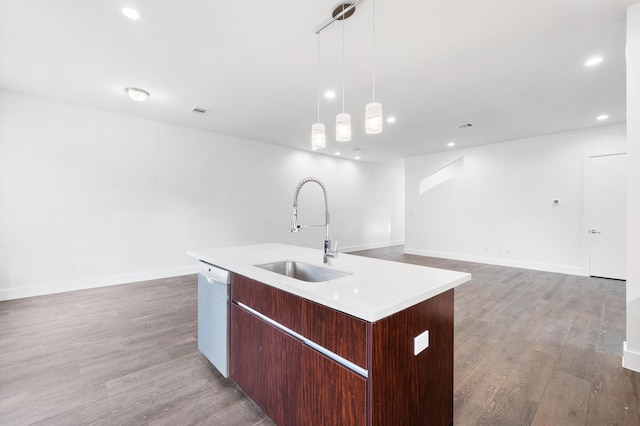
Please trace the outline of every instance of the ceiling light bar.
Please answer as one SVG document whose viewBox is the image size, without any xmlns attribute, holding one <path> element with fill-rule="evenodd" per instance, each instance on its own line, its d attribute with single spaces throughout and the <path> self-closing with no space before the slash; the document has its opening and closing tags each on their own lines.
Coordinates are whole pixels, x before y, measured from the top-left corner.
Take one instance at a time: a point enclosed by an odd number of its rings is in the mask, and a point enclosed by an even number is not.
<svg viewBox="0 0 640 426">
<path fill-rule="evenodd" d="M 315 31 L 315 34 L 318 34 L 337 20 L 341 20 L 342 16 L 348 14 L 359 4 L 365 0 L 354 0 L 349 6 L 345 8 L 334 16 L 318 26 Z"/>
</svg>

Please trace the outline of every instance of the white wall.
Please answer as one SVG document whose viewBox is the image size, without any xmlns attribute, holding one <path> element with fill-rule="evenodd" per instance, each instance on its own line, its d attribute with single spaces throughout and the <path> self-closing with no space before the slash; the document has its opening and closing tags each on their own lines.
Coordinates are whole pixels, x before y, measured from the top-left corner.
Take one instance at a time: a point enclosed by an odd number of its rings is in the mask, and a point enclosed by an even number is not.
<svg viewBox="0 0 640 426">
<path fill-rule="evenodd" d="M 194 272 L 194 260 L 184 254 L 189 249 L 267 242 L 280 242 L 322 248 L 323 228 L 307 229 L 298 234 L 288 234 L 294 188 L 301 179 L 311 175 L 323 181 L 328 191 L 332 224 L 331 236 L 344 250 L 402 243 L 404 236 L 404 176 L 402 167 L 389 167 L 351 161 L 289 149 L 274 145 L 7 92 L 0 92 L 0 300 Z M 300 191 L 299 223 L 324 222 L 320 187 L 309 183 Z"/>
<path fill-rule="evenodd" d="M 640 223 L 640 3 L 628 8 L 627 21 L 627 171 L 628 175 L 627 212 L 627 309 L 626 316 L 627 322 L 626 339 L 623 357 L 623 365 L 630 369 L 640 372 Z"/>
<path fill-rule="evenodd" d="M 406 224 L 405 252 L 440 257 L 582 275 L 587 275 L 588 245 L 583 204 L 583 157 L 588 154 L 625 151 L 625 124 L 618 124 L 481 146 L 407 158 L 405 162 Z M 462 172 L 423 194 L 419 193 L 420 181 L 460 157 L 463 157 Z M 555 198 L 561 202 L 557 207 L 552 204 Z"/>
</svg>

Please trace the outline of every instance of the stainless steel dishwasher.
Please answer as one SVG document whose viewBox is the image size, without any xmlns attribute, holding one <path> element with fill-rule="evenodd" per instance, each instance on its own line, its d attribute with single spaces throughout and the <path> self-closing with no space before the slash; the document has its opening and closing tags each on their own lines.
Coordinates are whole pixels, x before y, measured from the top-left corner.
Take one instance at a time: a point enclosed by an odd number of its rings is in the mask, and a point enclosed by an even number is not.
<svg viewBox="0 0 640 426">
<path fill-rule="evenodd" d="M 198 323 L 197 338 L 198 348 L 220 372 L 224 377 L 228 377 L 229 340 L 230 292 L 230 272 L 200 260 L 198 278 Z"/>
</svg>

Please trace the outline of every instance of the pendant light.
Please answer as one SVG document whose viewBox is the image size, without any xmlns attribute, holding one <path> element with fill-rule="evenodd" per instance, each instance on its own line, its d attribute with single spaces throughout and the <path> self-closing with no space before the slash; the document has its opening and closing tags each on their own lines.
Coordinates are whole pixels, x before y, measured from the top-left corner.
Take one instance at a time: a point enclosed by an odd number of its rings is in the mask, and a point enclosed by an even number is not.
<svg viewBox="0 0 640 426">
<path fill-rule="evenodd" d="M 336 115 L 336 141 L 341 142 L 347 142 L 351 140 L 351 118 L 349 113 L 345 113 L 345 98 L 344 81 L 345 35 L 345 18 L 344 14 L 341 18 L 342 22 L 342 113 Z M 344 10 L 344 4 L 343 6 L 343 12 Z"/>
<path fill-rule="evenodd" d="M 383 125 L 382 114 L 382 107 L 381 103 L 375 101 L 375 0 L 372 0 L 372 56 L 373 60 L 372 85 L 373 89 L 372 92 L 372 102 L 367 104 L 365 108 L 365 130 L 367 134 L 377 134 L 382 132 Z"/>
<path fill-rule="evenodd" d="M 317 122 L 312 125 L 312 130 L 311 139 L 312 149 L 315 150 L 322 149 L 326 147 L 326 140 L 325 125 L 320 122 L 320 33 L 317 33 Z"/>
</svg>

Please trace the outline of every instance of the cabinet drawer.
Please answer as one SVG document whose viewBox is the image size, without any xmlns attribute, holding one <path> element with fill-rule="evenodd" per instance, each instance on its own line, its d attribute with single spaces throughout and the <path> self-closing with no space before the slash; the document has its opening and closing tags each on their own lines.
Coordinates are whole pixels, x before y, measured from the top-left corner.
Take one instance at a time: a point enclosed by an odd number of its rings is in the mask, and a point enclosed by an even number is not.
<svg viewBox="0 0 640 426">
<path fill-rule="evenodd" d="M 367 323 L 360 319 L 316 303 L 304 299 L 304 336 L 316 343 L 350 361 L 368 371 L 367 354 Z"/>
<path fill-rule="evenodd" d="M 367 379 L 357 374 L 308 347 L 301 342 L 260 319 L 237 305 L 232 304 L 232 349 L 234 354 L 231 360 L 231 377 L 276 424 L 284 426 L 316 425 L 365 426 L 367 414 Z"/>
<path fill-rule="evenodd" d="M 300 417 L 305 422 L 300 424 L 319 425 L 365 426 L 367 417 L 367 380 L 355 373 L 307 347 L 302 347 L 302 370 L 304 374 L 301 381 L 302 387 L 302 401 L 300 409 Z"/>
<path fill-rule="evenodd" d="M 232 301 L 244 304 L 286 327 L 302 335 L 303 325 L 303 308 L 302 299 L 296 296 L 268 285 L 259 282 L 237 274 L 232 274 Z"/>
<path fill-rule="evenodd" d="M 230 371 L 231 378 L 279 425 L 301 425 L 300 404 L 303 373 L 301 375 L 303 343 L 248 313 L 236 305 L 232 305 L 232 329 Z"/>
<path fill-rule="evenodd" d="M 312 341 L 363 368 L 368 370 L 367 355 L 367 323 L 357 318 L 270 286 L 240 275 L 234 274 L 232 278 L 232 298 L 234 302 L 242 303 Z"/>
</svg>

